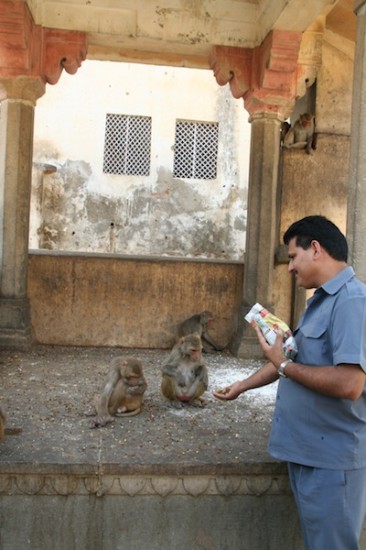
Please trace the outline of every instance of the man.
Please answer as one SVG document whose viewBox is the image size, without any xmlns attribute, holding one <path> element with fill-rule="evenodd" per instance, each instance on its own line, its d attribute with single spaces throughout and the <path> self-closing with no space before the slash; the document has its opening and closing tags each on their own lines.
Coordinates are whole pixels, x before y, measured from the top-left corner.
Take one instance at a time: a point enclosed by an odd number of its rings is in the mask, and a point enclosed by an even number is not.
<svg viewBox="0 0 366 550">
<path fill-rule="evenodd" d="M 244 392 L 270 383 L 280 378 L 268 449 L 275 458 L 287 461 L 290 481 L 299 513 L 306 550 L 359 550 L 359 541 L 366 512 L 366 400 L 365 383 L 366 361 L 366 286 L 355 277 L 353 268 L 347 265 L 348 247 L 345 237 L 334 224 L 323 216 L 308 216 L 292 224 L 284 235 L 284 242 L 288 245 L 289 271 L 294 274 L 298 286 L 307 289 L 316 289 L 307 306 L 294 333 L 298 351 L 294 362 L 286 358 L 282 346 L 282 334 L 278 335 L 273 347 L 267 343 L 258 328 L 257 335 L 268 362 L 249 378 L 233 383 L 223 394 L 214 392 L 215 397 L 224 400 L 232 400 Z"/>
</svg>

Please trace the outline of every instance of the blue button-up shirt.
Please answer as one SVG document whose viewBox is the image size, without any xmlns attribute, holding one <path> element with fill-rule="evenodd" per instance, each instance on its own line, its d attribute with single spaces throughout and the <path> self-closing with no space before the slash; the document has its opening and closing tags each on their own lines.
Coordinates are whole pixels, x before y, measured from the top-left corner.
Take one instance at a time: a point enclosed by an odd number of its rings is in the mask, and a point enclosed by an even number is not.
<svg viewBox="0 0 366 550">
<path fill-rule="evenodd" d="M 282 378 L 279 383 L 275 410 L 269 444 L 269 451 L 275 458 L 310 466 L 333 469 L 350 469 L 366 467 L 366 390 L 359 399 L 354 401 L 326 396 L 315 392 L 288 378 Z M 307 307 L 294 333 L 298 349 L 295 361 L 309 366 L 329 366 L 341 364 L 359 364 L 366 373 L 366 286 L 356 278 L 352 267 L 347 267 L 333 278 L 317 289 L 307 303 Z"/>
</svg>

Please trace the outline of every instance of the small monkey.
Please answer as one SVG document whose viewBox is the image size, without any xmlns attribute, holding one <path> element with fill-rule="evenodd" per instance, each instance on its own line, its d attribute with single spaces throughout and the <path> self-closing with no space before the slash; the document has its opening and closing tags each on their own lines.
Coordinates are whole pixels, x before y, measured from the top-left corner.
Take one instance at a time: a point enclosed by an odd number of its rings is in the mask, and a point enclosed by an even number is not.
<svg viewBox="0 0 366 550">
<path fill-rule="evenodd" d="M 182 336 L 172 350 L 167 360 L 163 363 L 161 371 L 162 373 L 161 390 L 164 397 L 171 402 L 171 404 L 177 408 L 181 408 L 183 402 L 202 407 L 206 405 L 206 401 L 201 396 L 207 390 L 208 384 L 208 373 L 207 368 L 202 361 L 202 345 L 200 336 L 197 332 L 186 336 Z"/>
<path fill-rule="evenodd" d="M 143 371 L 141 360 L 130 357 L 118 357 L 112 360 L 105 387 L 96 403 L 96 416 L 91 426 L 93 428 L 105 426 L 108 423 L 113 421 L 113 415 L 124 416 L 135 416 L 141 412 L 143 401 L 143 396 L 147 386 Z"/>
<path fill-rule="evenodd" d="M 205 310 L 203 312 L 196 314 L 185 320 L 178 326 L 177 334 L 179 338 L 186 335 L 194 333 L 198 333 L 202 340 L 202 348 L 205 353 L 210 351 L 208 347 L 204 345 L 203 341 L 207 343 L 211 346 L 217 351 L 222 351 L 224 348 L 215 342 L 212 337 L 208 333 L 209 325 L 213 322 L 214 318 L 213 314 L 209 311 Z"/>
<path fill-rule="evenodd" d="M 285 137 L 290 129 L 291 126 L 290 126 L 289 122 L 285 121 L 284 120 L 281 124 L 280 131 L 280 140 L 281 146 L 283 146 Z"/>
<path fill-rule="evenodd" d="M 295 122 L 294 126 L 289 128 L 283 139 L 283 145 L 285 148 L 306 149 L 307 154 L 312 154 L 314 149 L 316 149 L 315 121 L 315 117 L 309 113 L 305 113 L 300 115 L 299 119 Z"/>
</svg>

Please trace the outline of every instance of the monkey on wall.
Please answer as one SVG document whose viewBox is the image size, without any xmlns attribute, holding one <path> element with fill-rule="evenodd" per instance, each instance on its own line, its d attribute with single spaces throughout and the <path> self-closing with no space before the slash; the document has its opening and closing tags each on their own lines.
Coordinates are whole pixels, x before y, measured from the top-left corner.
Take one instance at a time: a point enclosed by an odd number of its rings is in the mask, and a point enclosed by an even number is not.
<svg viewBox="0 0 366 550">
<path fill-rule="evenodd" d="M 197 332 L 186 336 L 182 336 L 172 349 L 169 356 L 162 366 L 161 373 L 162 371 L 161 391 L 164 397 L 176 408 L 180 408 L 186 403 L 196 406 L 202 407 L 206 405 L 206 401 L 202 398 L 202 394 L 207 390 L 208 384 L 208 373 L 206 365 L 202 361 L 202 345 L 200 336 Z"/>
<path fill-rule="evenodd" d="M 138 359 L 130 357 L 118 357 L 113 359 L 110 368 L 105 386 L 101 394 L 96 403 L 96 416 L 91 425 L 92 428 L 103 427 L 108 423 L 113 421 L 113 416 L 134 416 L 140 413 L 143 403 L 143 396 L 147 387 L 147 383 L 144 376 L 142 362 Z"/>
<path fill-rule="evenodd" d="M 312 154 L 316 147 L 315 121 L 315 117 L 309 113 L 305 113 L 300 115 L 299 119 L 294 123 L 293 127 L 288 128 L 283 138 L 283 147 L 290 149 L 306 149 L 307 154 Z"/>
<path fill-rule="evenodd" d="M 178 325 L 177 334 L 178 338 L 194 333 L 198 333 L 201 338 L 202 342 L 202 348 L 205 353 L 209 352 L 211 350 L 203 343 L 205 342 L 211 346 L 217 351 L 222 351 L 224 348 L 215 342 L 213 338 L 208 334 L 209 325 L 211 324 L 214 319 L 213 314 L 209 311 L 205 310 L 203 312 L 196 314 L 185 320 Z"/>
</svg>

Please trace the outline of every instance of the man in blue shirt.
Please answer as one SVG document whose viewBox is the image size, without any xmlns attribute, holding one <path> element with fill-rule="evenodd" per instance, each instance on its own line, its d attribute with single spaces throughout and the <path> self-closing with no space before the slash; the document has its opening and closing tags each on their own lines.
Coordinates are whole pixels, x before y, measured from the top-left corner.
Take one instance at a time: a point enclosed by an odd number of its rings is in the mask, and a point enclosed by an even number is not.
<svg viewBox="0 0 366 550">
<path fill-rule="evenodd" d="M 292 224 L 284 234 L 284 243 L 288 245 L 289 271 L 294 274 L 298 286 L 307 289 L 316 289 L 307 306 L 294 333 L 298 351 L 294 362 L 284 356 L 281 333 L 273 346 L 268 344 L 259 329 L 255 330 L 268 362 L 249 378 L 234 383 L 222 393 L 213 392 L 216 397 L 223 400 L 235 399 L 243 392 L 266 385 L 280 378 L 268 450 L 275 457 L 288 462 L 289 476 L 298 509 L 306 550 L 359 550 L 359 541 L 366 512 L 366 393 L 365 389 L 366 357 L 366 286 L 356 278 L 353 268 L 347 265 L 348 249 L 345 237 L 334 224 L 323 216 L 308 216 Z"/>
</svg>

